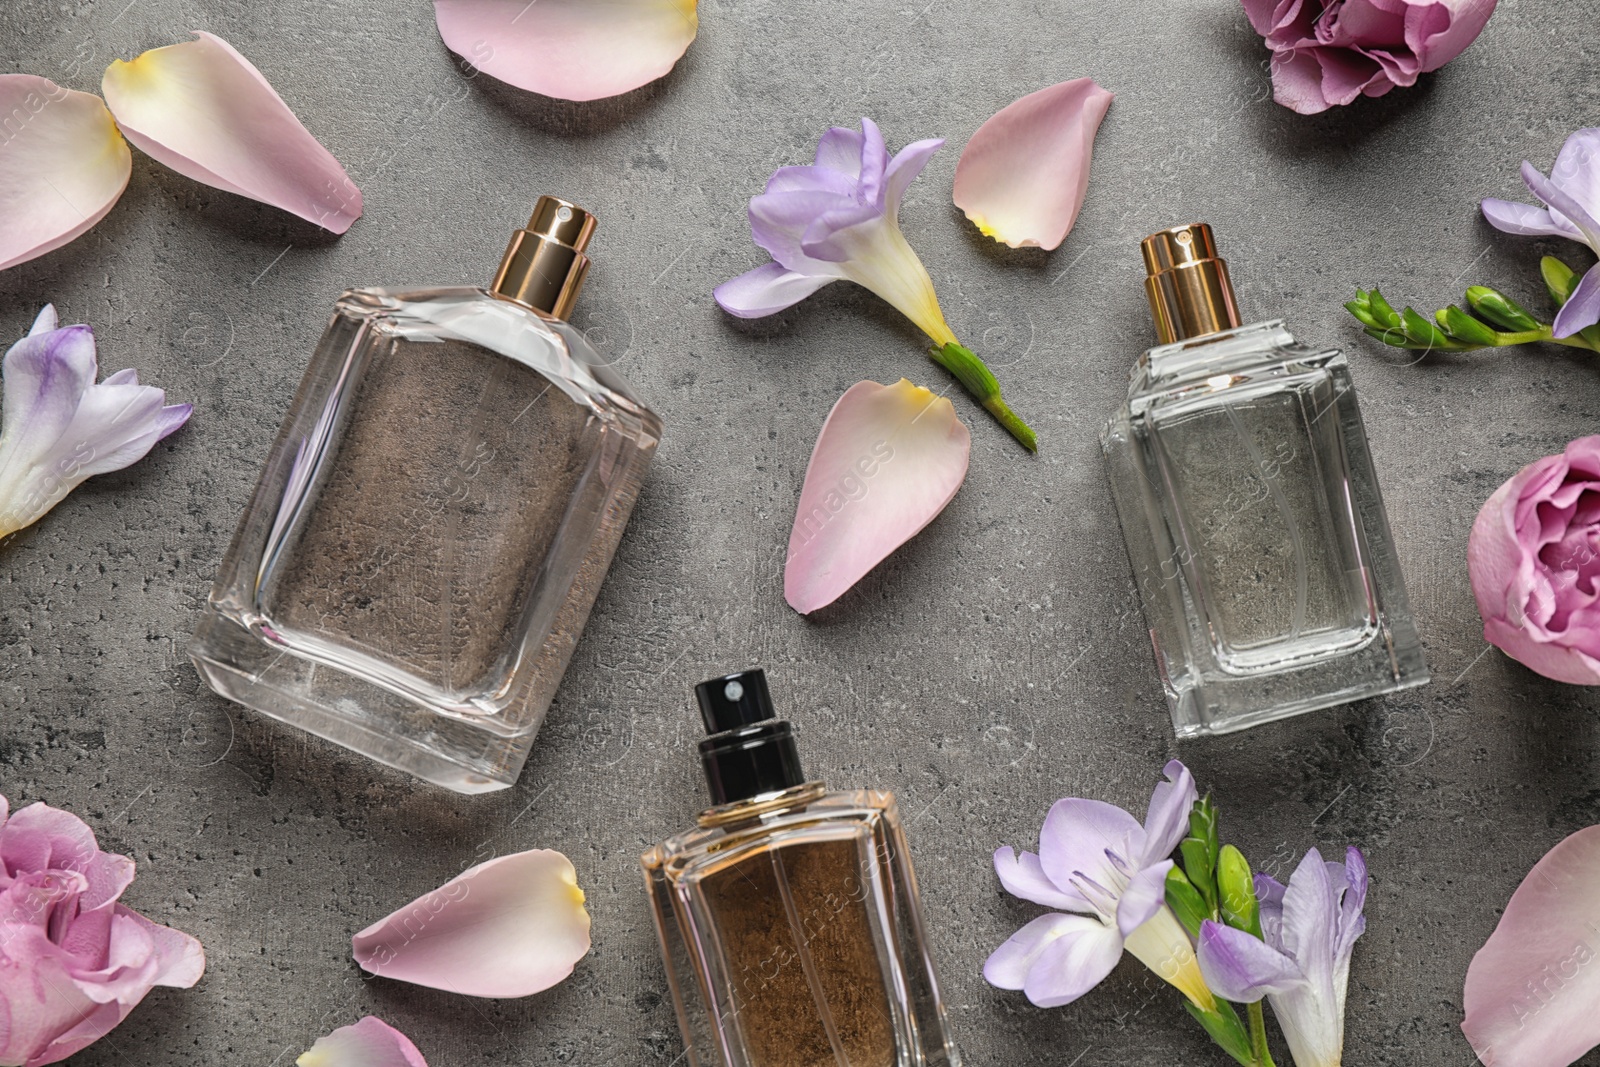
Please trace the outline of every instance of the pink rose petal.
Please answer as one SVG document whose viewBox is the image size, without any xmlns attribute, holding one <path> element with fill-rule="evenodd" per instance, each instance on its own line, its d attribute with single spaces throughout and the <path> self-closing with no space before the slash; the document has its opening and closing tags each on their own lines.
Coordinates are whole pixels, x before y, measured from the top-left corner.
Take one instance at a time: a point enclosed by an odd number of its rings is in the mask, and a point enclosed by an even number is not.
<svg viewBox="0 0 1600 1067">
<path fill-rule="evenodd" d="M 127 139 L 152 158 L 199 182 L 278 207 L 336 233 L 344 233 L 362 213 L 362 196 L 338 162 L 304 127 L 260 72 L 227 42 L 212 34 L 197 30 L 195 40 L 150 50 L 131 61 L 113 61 L 101 82 L 105 99 Z"/>
<path fill-rule="evenodd" d="M 970 436 L 949 401 L 903 379 L 890 387 L 866 380 L 853 386 L 837 401 L 820 433 L 808 467 L 789 544 L 785 575 L 785 598 L 796 611 L 806 615 L 834 601 L 897 548 L 919 532 L 943 510 L 962 483 L 968 467 Z"/>
<path fill-rule="evenodd" d="M 402 1033 L 374 1016 L 366 1016 L 353 1025 L 342 1027 L 318 1039 L 311 1048 L 296 1060 L 297 1067 L 427 1067 L 425 1060 L 412 1041 Z"/>
<path fill-rule="evenodd" d="M 1076 220 L 1085 198 L 1094 138 L 1114 96 L 1088 78 L 1078 78 L 1030 94 L 1010 104 L 980 126 L 964 149 L 955 173 L 954 202 L 984 234 L 1013 247 L 1058 248 Z"/>
<path fill-rule="evenodd" d="M 1467 971 L 1464 994 L 1465 1018 L 1461 1027 L 1485 1067 L 1566 1067 L 1600 1042 L 1600 943 L 1600 826 L 1590 826 L 1562 840 L 1536 864 L 1516 890 L 1488 941 L 1475 955 Z"/>
<path fill-rule="evenodd" d="M 697 35 L 696 0 L 435 0 L 436 21 L 444 44 L 475 67 L 513 86 L 559 99 L 585 101 L 618 95 L 654 81 L 669 72 Z"/>
<path fill-rule="evenodd" d="M 493 998 L 523 997 L 548 988 L 565 979 L 590 948 L 590 921 L 572 863 L 560 852 L 534 849 L 481 863 L 355 935 L 351 944 L 359 966 L 373 974 L 461 994 Z"/>
<path fill-rule="evenodd" d="M 131 154 L 102 100 L 90 94 L 67 90 L 46 79 L 26 74 L 0 74 L 0 116 L 6 117 L 0 128 L 0 270 L 11 267 L 68 244 L 102 219 L 121 197 L 131 174 Z"/>
</svg>

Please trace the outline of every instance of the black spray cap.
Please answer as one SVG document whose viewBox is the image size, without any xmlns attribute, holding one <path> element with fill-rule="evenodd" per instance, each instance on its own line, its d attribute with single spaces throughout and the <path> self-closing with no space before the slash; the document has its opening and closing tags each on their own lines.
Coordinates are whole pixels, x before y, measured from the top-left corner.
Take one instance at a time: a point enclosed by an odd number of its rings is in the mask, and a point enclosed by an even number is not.
<svg viewBox="0 0 1600 1067">
<path fill-rule="evenodd" d="M 762 669 L 754 669 L 706 681 L 695 688 L 708 736 L 698 745 L 713 804 L 719 805 L 800 786 L 805 780 L 790 723 L 777 718 Z"/>
</svg>

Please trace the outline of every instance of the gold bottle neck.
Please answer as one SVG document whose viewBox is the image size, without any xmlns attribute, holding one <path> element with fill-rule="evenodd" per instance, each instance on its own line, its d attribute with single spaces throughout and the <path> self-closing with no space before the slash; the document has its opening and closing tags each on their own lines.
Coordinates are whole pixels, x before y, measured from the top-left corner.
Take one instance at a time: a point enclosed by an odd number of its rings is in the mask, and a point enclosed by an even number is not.
<svg viewBox="0 0 1600 1067">
<path fill-rule="evenodd" d="M 764 816 L 785 810 L 805 807 L 823 798 L 827 792 L 825 782 L 813 781 L 788 789 L 706 809 L 698 817 L 698 825 L 703 828 L 717 828 L 755 821 Z"/>
<path fill-rule="evenodd" d="M 513 235 L 489 291 L 494 296 L 517 303 L 547 317 L 566 320 L 574 308 L 591 262 L 584 252 L 597 223 L 593 215 L 569 202 L 552 196 L 540 196 L 528 225 Z"/>
<path fill-rule="evenodd" d="M 1203 222 L 1171 228 L 1148 237 L 1140 244 L 1147 272 L 1145 286 L 1160 345 L 1230 330 L 1242 325 L 1225 260 L 1218 256 L 1211 228 Z"/>
</svg>

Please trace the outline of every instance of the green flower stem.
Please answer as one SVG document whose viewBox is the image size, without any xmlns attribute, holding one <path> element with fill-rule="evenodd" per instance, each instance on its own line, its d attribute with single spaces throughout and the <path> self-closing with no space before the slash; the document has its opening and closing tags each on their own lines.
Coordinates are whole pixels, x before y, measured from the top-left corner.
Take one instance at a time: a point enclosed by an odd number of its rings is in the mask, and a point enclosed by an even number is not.
<svg viewBox="0 0 1600 1067">
<path fill-rule="evenodd" d="M 1267 1044 L 1263 1007 L 1261 1000 L 1247 1006 L 1251 1047 L 1252 1054 L 1258 1067 L 1276 1067 Z"/>
<path fill-rule="evenodd" d="M 1357 290 L 1355 298 L 1344 306 L 1363 325 L 1367 334 L 1390 346 L 1422 351 L 1465 351 L 1543 342 L 1600 352 L 1600 324 L 1586 328 L 1571 337 L 1555 338 L 1551 325 L 1540 321 L 1506 295 L 1484 285 L 1467 288 L 1464 302 L 1470 311 L 1454 304 L 1437 311 L 1431 320 L 1408 306 L 1397 312 L 1376 288 L 1370 291 Z M 1569 301 L 1580 279 L 1565 263 L 1552 256 L 1541 261 L 1541 274 L 1551 298 L 1560 306 Z"/>
<path fill-rule="evenodd" d="M 1031 452 L 1037 452 L 1037 439 L 1033 430 L 1013 413 L 1002 397 L 998 383 L 994 375 L 974 352 L 955 341 L 930 349 L 930 357 L 955 376 L 975 399 L 1018 441 Z"/>
</svg>

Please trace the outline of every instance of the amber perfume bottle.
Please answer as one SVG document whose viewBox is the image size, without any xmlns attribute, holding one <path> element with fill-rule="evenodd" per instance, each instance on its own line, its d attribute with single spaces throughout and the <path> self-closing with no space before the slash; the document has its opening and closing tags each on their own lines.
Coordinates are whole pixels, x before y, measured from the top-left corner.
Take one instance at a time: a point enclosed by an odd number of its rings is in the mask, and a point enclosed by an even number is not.
<svg viewBox="0 0 1600 1067">
<path fill-rule="evenodd" d="M 515 233 L 491 288 L 357 289 L 343 294 L 308 368 L 225 559 L 189 652 L 208 684 L 224 696 L 433 782 L 467 793 L 504 788 L 516 781 L 601 584 L 660 436 L 660 423 L 566 320 L 586 275 L 594 218 L 570 202 L 543 196 L 527 228 Z"/>
<path fill-rule="evenodd" d="M 697 828 L 665 841 L 642 857 L 670 985 L 692 1067 L 959 1067 L 925 940 L 915 878 L 893 795 L 880 790 L 829 792 L 822 782 L 805 780 L 790 723 L 776 719 L 764 674 L 759 668 L 702 683 L 696 692 L 708 734 L 698 747 L 714 805 L 700 814 Z"/>
<path fill-rule="evenodd" d="M 1428 675 L 1371 457 L 1347 360 L 1338 350 L 1299 344 L 1278 319 L 1241 326 L 1227 269 L 1208 226 L 1195 223 L 1154 234 L 1143 242 L 1147 293 L 1161 344 L 1145 353 L 1131 371 L 1127 401 L 1108 423 L 1102 438 L 1115 500 L 1177 735 L 1221 734 L 1283 717 L 1424 684 Z"/>
</svg>

